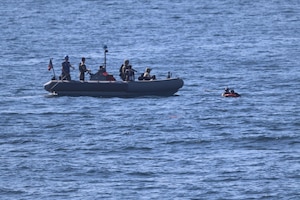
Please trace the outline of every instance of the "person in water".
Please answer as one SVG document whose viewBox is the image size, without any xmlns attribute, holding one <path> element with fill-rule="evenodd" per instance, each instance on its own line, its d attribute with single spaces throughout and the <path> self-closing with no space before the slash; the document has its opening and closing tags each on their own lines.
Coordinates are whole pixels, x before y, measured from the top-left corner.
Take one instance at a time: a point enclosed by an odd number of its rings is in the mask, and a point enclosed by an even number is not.
<svg viewBox="0 0 300 200">
<path fill-rule="evenodd" d="M 90 72 L 89 68 L 88 70 L 85 63 L 86 58 L 85 60 L 85 57 L 82 57 L 81 61 L 79 65 L 79 69 L 80 73 L 79 77 L 80 81 L 84 81 L 85 79 L 85 72 Z"/>
<path fill-rule="evenodd" d="M 224 93 L 222 93 L 222 96 L 227 97 L 238 97 L 242 96 L 234 91 L 234 90 L 227 87 L 224 89 Z"/>
<path fill-rule="evenodd" d="M 230 91 L 228 87 L 227 86 L 224 90 L 224 94 L 230 94 Z"/>
<path fill-rule="evenodd" d="M 70 64 L 68 55 L 67 54 L 64 58 L 64 62 L 62 64 L 62 73 L 60 79 L 63 80 L 67 80 L 71 81 L 70 70 L 70 68 L 74 69 L 74 67 Z"/>
<path fill-rule="evenodd" d="M 235 94 L 235 91 L 233 89 L 229 89 L 227 86 L 224 90 L 224 94 Z"/>
<path fill-rule="evenodd" d="M 126 59 L 122 65 L 121 66 L 119 70 L 120 74 L 119 74 L 122 80 L 125 81 L 126 79 L 126 72 L 125 74 L 126 70 L 127 70 L 131 68 L 132 70 L 132 66 L 129 64 L 129 60 Z"/>
</svg>

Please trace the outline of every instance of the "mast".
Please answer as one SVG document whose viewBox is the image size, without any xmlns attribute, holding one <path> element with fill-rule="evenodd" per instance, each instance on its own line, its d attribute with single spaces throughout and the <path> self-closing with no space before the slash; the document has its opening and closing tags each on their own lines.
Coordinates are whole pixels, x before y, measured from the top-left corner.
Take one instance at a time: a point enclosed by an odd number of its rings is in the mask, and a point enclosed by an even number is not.
<svg viewBox="0 0 300 200">
<path fill-rule="evenodd" d="M 107 45 L 105 45 L 103 46 L 104 52 L 104 68 L 106 68 L 106 53 L 108 52 L 107 47 Z"/>
</svg>

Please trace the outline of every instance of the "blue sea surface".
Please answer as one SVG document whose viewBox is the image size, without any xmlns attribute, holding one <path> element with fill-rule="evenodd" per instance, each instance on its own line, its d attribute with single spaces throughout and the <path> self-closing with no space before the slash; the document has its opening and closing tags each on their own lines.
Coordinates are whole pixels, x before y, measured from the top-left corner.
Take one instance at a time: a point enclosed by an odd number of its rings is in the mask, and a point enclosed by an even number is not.
<svg viewBox="0 0 300 200">
<path fill-rule="evenodd" d="M 157 1 L 141 0 L 108 1 L 86 0 L 49 1 L 41 0 L 4 0 L 0 9 L 0 51 L 1 55 L 0 70 L 1 105 L 0 138 L 0 199 L 40 200 L 53 199 L 257 199 L 282 199 L 293 200 L 300 199 L 300 67 L 300 0 L 281 1 L 212 0 L 175 0 Z M 42 86 L 53 77 L 53 72 L 47 70 L 49 59 L 53 58 L 54 71 L 58 77 L 61 72 L 61 63 L 65 55 L 70 56 L 70 62 L 75 68 L 71 73 L 72 79 L 79 80 L 78 65 L 82 56 L 87 57 L 86 64 L 95 73 L 104 62 L 103 45 L 108 45 L 107 62 L 107 71 L 119 80 L 118 69 L 125 59 L 129 59 L 134 69 L 141 73 L 148 67 L 152 68 L 152 74 L 162 80 L 170 70 L 173 77 L 181 77 L 186 84 L 172 97 L 108 98 L 82 97 L 51 97 Z M 227 86 L 241 94 L 241 98 L 225 98 L 220 95 Z"/>
</svg>

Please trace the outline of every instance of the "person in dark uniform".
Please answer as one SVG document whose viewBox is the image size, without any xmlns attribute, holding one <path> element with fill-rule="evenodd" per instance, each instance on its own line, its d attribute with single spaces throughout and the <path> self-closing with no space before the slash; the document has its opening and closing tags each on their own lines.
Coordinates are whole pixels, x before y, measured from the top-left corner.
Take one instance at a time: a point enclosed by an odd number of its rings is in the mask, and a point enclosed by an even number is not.
<svg viewBox="0 0 300 200">
<path fill-rule="evenodd" d="M 81 62 L 79 65 L 79 69 L 80 73 L 79 77 L 80 81 L 84 81 L 85 79 L 85 72 L 89 72 L 91 70 L 87 69 L 85 62 L 86 58 L 85 60 L 85 57 L 82 57 Z"/>
<path fill-rule="evenodd" d="M 67 80 L 71 81 L 70 70 L 70 68 L 74 69 L 74 67 L 70 64 L 68 55 L 66 55 L 64 59 L 66 60 L 62 63 L 62 73 L 60 78 L 63 80 Z"/>
</svg>

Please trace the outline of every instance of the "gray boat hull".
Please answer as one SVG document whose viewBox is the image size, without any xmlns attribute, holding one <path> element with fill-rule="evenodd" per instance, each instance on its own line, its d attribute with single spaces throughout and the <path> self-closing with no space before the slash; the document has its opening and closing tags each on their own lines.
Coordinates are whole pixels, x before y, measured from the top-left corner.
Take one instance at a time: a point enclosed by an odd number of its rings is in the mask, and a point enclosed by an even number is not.
<svg viewBox="0 0 300 200">
<path fill-rule="evenodd" d="M 109 97 L 126 97 L 149 96 L 172 96 L 182 87 L 184 83 L 182 79 L 176 78 L 171 79 L 160 80 L 142 81 L 133 81 L 129 82 L 125 81 L 88 81 L 84 82 L 78 81 L 52 80 L 44 84 L 44 89 L 49 92 L 56 95 L 61 96 L 86 96 Z"/>
</svg>

